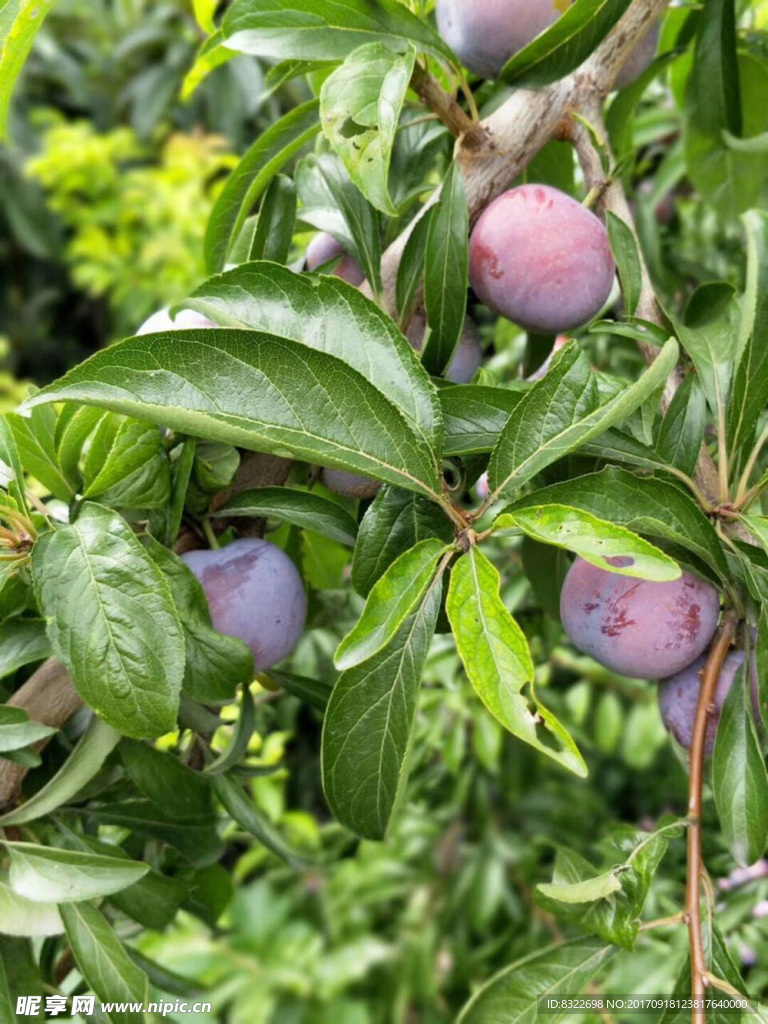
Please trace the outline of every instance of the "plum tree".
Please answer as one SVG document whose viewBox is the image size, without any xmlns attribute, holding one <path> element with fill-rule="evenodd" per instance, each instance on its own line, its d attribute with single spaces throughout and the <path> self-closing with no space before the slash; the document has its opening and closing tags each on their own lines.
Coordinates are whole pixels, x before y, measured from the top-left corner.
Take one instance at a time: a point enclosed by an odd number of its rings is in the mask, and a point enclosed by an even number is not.
<svg viewBox="0 0 768 1024">
<path fill-rule="evenodd" d="M 137 336 L 152 333 L 159 333 L 165 331 L 196 328 L 210 328 L 216 326 L 214 322 L 195 310 L 183 309 L 177 313 L 175 319 L 170 317 L 170 307 L 165 307 L 152 314 L 139 328 L 136 332 Z"/>
<path fill-rule="evenodd" d="M 495 78 L 509 58 L 560 17 L 564 9 L 562 0 L 501 0 L 437 0 L 437 25 L 442 36 L 469 69 L 484 78 Z"/>
<path fill-rule="evenodd" d="M 569 6 L 569 0 L 437 0 L 437 24 L 442 37 L 470 70 L 484 78 L 495 78 L 509 59 L 557 20 Z M 654 57 L 659 35 L 658 21 L 649 30 L 629 56 L 617 78 L 616 87 L 623 88 L 632 83 L 645 69 Z"/>
<path fill-rule="evenodd" d="M 579 558 L 571 566 L 561 592 L 561 617 L 565 630 L 576 647 L 610 669 L 629 676 L 648 679 L 665 679 L 690 665 L 708 647 L 716 628 L 719 615 L 719 594 L 712 586 L 686 571 L 677 580 L 666 582 L 651 582 L 601 569 Z"/>
<path fill-rule="evenodd" d="M 336 258 L 342 257 L 332 274 L 355 286 L 359 286 L 364 280 L 364 274 L 357 261 L 347 254 L 341 244 L 332 236 L 325 232 L 320 232 L 312 240 L 308 246 L 306 256 L 307 268 L 310 272 Z"/>
<path fill-rule="evenodd" d="M 483 355 L 479 331 L 473 322 L 467 317 L 464 322 L 459 341 L 452 358 L 444 372 L 445 378 L 454 383 L 465 384 L 471 381 L 482 362 Z M 406 332 L 406 336 L 414 349 L 419 352 L 422 348 L 426 326 L 426 320 L 423 314 L 418 313 L 412 317 Z"/>
<path fill-rule="evenodd" d="M 596 216 L 570 196 L 549 186 L 531 184 L 520 186 L 502 194 L 487 207 L 477 222 L 470 239 L 470 278 L 473 289 L 485 304 L 525 329 L 541 333 L 559 333 L 568 331 L 592 319 L 608 300 L 614 281 L 615 267 L 606 229 Z"/>
<path fill-rule="evenodd" d="M 662 719 L 666 728 L 682 747 L 689 749 L 692 741 L 694 724 L 703 671 L 708 657 L 705 653 L 692 664 L 660 684 L 658 698 Z M 737 671 L 744 661 L 744 652 L 740 650 L 729 653 L 722 666 L 714 697 L 714 709 L 708 724 L 704 752 L 709 756 L 713 750 L 721 711 L 733 683 Z M 759 692 L 756 662 L 753 648 L 750 659 L 751 691 L 753 709 L 756 720 L 760 721 L 759 708 Z"/>
<path fill-rule="evenodd" d="M 340 470 L 324 468 L 321 474 L 321 480 L 326 487 L 333 492 L 342 496 L 350 498 L 361 499 L 374 497 L 380 489 L 381 483 L 368 477 Z"/>
<path fill-rule="evenodd" d="M 242 640 L 253 652 L 255 670 L 268 669 L 287 657 L 294 649 L 304 628 L 307 608 L 306 596 L 301 578 L 293 562 L 283 551 L 267 541 L 259 539 L 239 539 L 218 550 L 191 551 L 181 556 L 200 582 L 207 598 L 214 628 L 219 632 Z"/>
</svg>

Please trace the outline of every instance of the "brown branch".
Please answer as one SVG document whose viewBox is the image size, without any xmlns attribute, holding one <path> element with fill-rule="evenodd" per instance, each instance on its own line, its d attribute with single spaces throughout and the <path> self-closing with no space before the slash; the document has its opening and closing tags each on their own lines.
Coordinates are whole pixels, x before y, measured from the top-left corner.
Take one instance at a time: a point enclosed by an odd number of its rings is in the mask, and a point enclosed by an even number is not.
<svg viewBox="0 0 768 1024">
<path fill-rule="evenodd" d="M 479 149 L 485 143 L 485 132 L 481 125 L 470 117 L 459 104 L 420 63 L 416 62 L 411 79 L 411 86 L 425 105 L 429 107 L 443 124 L 470 149 Z"/>
<path fill-rule="evenodd" d="M 701 883 L 703 868 L 701 848 L 701 815 L 703 776 L 707 730 L 714 707 L 713 701 L 722 665 L 734 638 L 736 626 L 735 618 L 727 613 L 712 646 L 703 672 L 689 757 L 689 792 L 688 815 L 689 822 L 687 852 L 688 857 L 686 903 L 685 910 L 691 954 L 692 993 L 693 999 L 704 999 L 709 981 L 702 932 L 701 905 Z"/>
<path fill-rule="evenodd" d="M 82 700 L 75 690 L 65 669 L 55 658 L 48 658 L 12 696 L 7 702 L 8 706 L 23 708 L 33 721 L 59 729 L 81 705 Z M 16 800 L 22 783 L 28 769 L 12 761 L 0 760 L 0 810 L 4 809 Z M 43 749 L 47 740 L 35 745 L 36 750 Z"/>
</svg>

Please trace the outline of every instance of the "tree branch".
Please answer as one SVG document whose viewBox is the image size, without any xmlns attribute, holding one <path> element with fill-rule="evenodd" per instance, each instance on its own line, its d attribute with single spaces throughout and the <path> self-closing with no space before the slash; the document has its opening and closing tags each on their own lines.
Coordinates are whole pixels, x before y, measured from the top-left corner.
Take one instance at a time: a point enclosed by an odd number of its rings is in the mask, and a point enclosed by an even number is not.
<svg viewBox="0 0 768 1024">
<path fill-rule="evenodd" d="M 701 912 L 701 883 L 703 867 L 701 848 L 701 815 L 703 774 L 707 731 L 713 707 L 714 697 L 722 665 L 735 635 L 736 620 L 728 612 L 711 648 L 702 676 L 689 758 L 688 852 L 686 904 L 685 910 L 691 954 L 692 992 L 693 999 L 704 999 L 709 981 L 703 942 Z M 698 1019 L 694 1010 L 693 1019 Z"/>
</svg>

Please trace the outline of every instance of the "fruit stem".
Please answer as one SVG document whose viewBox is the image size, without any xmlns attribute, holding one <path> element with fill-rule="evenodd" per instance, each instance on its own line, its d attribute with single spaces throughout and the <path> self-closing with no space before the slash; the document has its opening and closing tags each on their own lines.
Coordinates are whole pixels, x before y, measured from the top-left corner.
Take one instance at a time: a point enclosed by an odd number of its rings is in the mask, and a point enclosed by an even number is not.
<svg viewBox="0 0 768 1024">
<path fill-rule="evenodd" d="M 220 546 L 218 539 L 213 529 L 210 518 L 206 518 L 202 520 L 202 527 L 206 538 L 212 550 L 218 550 Z"/>
<path fill-rule="evenodd" d="M 693 1000 L 703 1000 L 710 982 L 704 949 L 701 913 L 701 887 L 703 868 L 701 845 L 701 815 L 703 778 L 706 736 L 716 688 L 722 666 L 736 632 L 736 620 L 730 611 L 724 617 L 703 671 L 690 750 L 690 765 L 688 815 L 689 822 L 687 852 L 687 880 L 685 917 L 688 927 L 691 956 L 692 993 Z M 692 1017 L 694 1022 L 700 1019 L 695 1008 Z"/>
</svg>

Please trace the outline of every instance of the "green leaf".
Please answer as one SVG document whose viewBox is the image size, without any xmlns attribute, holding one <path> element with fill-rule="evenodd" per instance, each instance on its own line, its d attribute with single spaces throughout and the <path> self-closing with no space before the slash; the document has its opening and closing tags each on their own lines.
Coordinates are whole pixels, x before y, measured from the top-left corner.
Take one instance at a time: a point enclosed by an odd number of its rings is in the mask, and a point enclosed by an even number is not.
<svg viewBox="0 0 768 1024">
<path fill-rule="evenodd" d="M 22 749 L 50 736 L 55 733 L 56 729 L 31 720 L 24 708 L 8 705 L 0 705 L 0 754 Z"/>
<path fill-rule="evenodd" d="M 738 469 L 754 439 L 757 423 L 768 401 L 768 346 L 764 343 L 768 334 L 768 214 L 753 209 L 744 215 L 743 220 L 747 237 L 747 281 L 742 306 L 742 315 L 739 345 L 740 353 L 733 384 L 732 395 L 728 410 L 726 441 L 729 452 Z"/>
<path fill-rule="evenodd" d="M 170 499 L 170 467 L 164 450 L 162 437 L 157 426 L 126 418 L 121 424 L 104 460 L 100 460 L 94 473 L 85 475 L 83 496 L 89 500 L 99 499 L 103 504 L 113 507 L 136 508 L 164 508 Z"/>
<path fill-rule="evenodd" d="M 506 83 L 528 88 L 541 87 L 563 78 L 582 64 L 617 23 L 629 6 L 629 0 L 575 0 L 554 23 L 508 61 L 498 77 Z"/>
<path fill-rule="evenodd" d="M 423 365 L 434 375 L 438 375 L 448 366 L 459 341 L 465 318 L 468 280 L 468 244 L 469 214 L 462 172 L 458 163 L 453 163 L 444 181 L 436 208 L 430 213 L 425 258 L 424 298 L 429 331 L 422 354 Z"/>
<path fill-rule="evenodd" d="M 56 655 L 67 668 L 80 695 L 106 721 L 125 734 L 138 737 L 160 735 L 174 729 L 184 668 L 184 637 L 167 582 L 125 522 L 117 514 L 101 506 L 87 502 L 74 523 L 61 526 L 39 538 L 33 550 L 32 563 L 37 595 Z"/>
<path fill-rule="evenodd" d="M 187 888 L 178 880 L 161 874 L 145 865 L 149 869 L 136 882 L 110 895 L 110 903 L 147 928 L 159 930 L 167 926 L 174 918 L 187 893 Z M 112 860 L 117 858 L 128 864 L 137 864 L 122 847 L 112 843 L 102 841 L 84 833 L 74 831 L 58 820 L 57 826 L 70 848 L 90 854 L 96 854 Z"/>
<path fill-rule="evenodd" d="M 710 521 L 692 499 L 677 486 L 666 481 L 641 477 L 615 467 L 608 467 L 601 471 L 539 489 L 520 499 L 504 511 L 512 511 L 532 505 L 560 504 L 582 509 L 600 518 L 642 534 L 684 546 L 707 564 L 725 581 L 730 580 L 730 571 L 715 530 Z"/>
<path fill-rule="evenodd" d="M 92 903 L 64 903 L 60 909 L 67 937 L 79 969 L 89 989 L 95 993 L 100 1002 L 126 1002 L 147 1004 L 149 1000 L 149 982 L 145 973 L 135 965 L 103 915 Z M 143 1013 L 114 1009 L 104 1016 L 113 1024 L 141 1024 Z"/>
<path fill-rule="evenodd" d="M 445 426 L 445 441 L 443 451 L 445 456 L 485 453 L 493 450 L 513 411 L 530 388 L 529 384 L 522 384 L 516 387 L 496 387 L 485 385 L 469 384 L 440 388 L 439 395 Z"/>
<path fill-rule="evenodd" d="M 355 544 L 357 533 L 357 523 L 347 511 L 335 502 L 308 491 L 285 487 L 263 487 L 243 492 L 217 510 L 213 517 L 233 518 L 241 517 L 270 518 L 289 523 L 302 529 L 310 529 L 340 543 L 351 547 Z"/>
<path fill-rule="evenodd" d="M 236 765 L 247 752 L 249 743 L 255 727 L 255 707 L 249 686 L 243 686 L 242 697 L 237 722 L 232 736 L 226 750 L 219 756 L 204 768 L 205 775 L 217 775 L 224 774 Z"/>
<path fill-rule="evenodd" d="M 246 795 L 241 785 L 228 774 L 218 774 L 211 777 L 212 785 L 218 798 L 226 810 L 237 823 L 256 838 L 275 855 L 295 869 L 300 869 L 308 865 L 309 860 L 302 852 L 290 846 L 280 833 L 263 813 Z"/>
<path fill-rule="evenodd" d="M 56 458 L 62 472 L 75 491 L 79 491 L 82 484 L 82 478 L 79 466 L 85 443 L 103 417 L 108 415 L 105 411 L 71 403 L 63 406 L 56 421 L 54 439 Z"/>
<path fill-rule="evenodd" d="M 630 416 L 666 378 L 677 360 L 679 348 L 671 338 L 649 369 L 633 384 L 599 406 L 597 383 L 586 358 L 575 343 L 564 346 L 545 377 L 530 390 L 514 409 L 492 455 L 488 470 L 492 499 L 504 491 L 516 489 L 551 463 L 598 437 L 610 428 Z"/>
<path fill-rule="evenodd" d="M 583 454 L 648 470 L 659 471 L 674 475 L 675 468 L 655 449 L 645 445 L 633 437 L 618 430 L 609 430 L 595 440 L 584 445 L 580 450 Z"/>
<path fill-rule="evenodd" d="M 443 428 L 436 390 L 425 374 L 416 354 L 388 316 L 356 289 L 335 277 L 298 275 L 274 264 L 253 262 L 206 281 L 186 304 L 225 326 L 245 325 L 256 330 L 291 340 L 341 360 L 362 375 L 396 406 L 430 447 L 439 452 L 442 444 Z"/>
<path fill-rule="evenodd" d="M 768 76 L 760 62 L 738 55 L 734 0 L 713 0 L 702 12 L 698 25 L 696 44 L 687 85 L 683 126 L 687 173 L 698 192 L 723 215 L 732 217 L 756 203 L 766 172 L 766 157 L 760 153 L 740 152 L 728 145 L 727 136 L 751 135 L 763 131 L 766 125 L 765 107 L 758 100 L 765 92 Z"/>
<path fill-rule="evenodd" d="M 180 557 L 147 536 L 144 543 L 152 559 L 157 565 L 169 587 L 183 631 L 185 647 L 184 690 L 194 699 L 213 704 L 221 704 L 232 700 L 238 684 L 250 682 L 253 676 L 253 657 L 251 651 L 241 640 L 216 632 L 212 627 L 210 611 L 202 586 Z"/>
<path fill-rule="evenodd" d="M 564 943 L 556 944 L 535 952 L 515 962 L 497 974 L 478 991 L 464 1008 L 458 1018 L 457 1024 L 533 1024 L 538 1016 L 537 1000 L 542 997 L 571 996 L 582 993 L 599 968 L 613 956 L 617 949 L 601 940 L 592 938 L 578 938 Z M 568 1011 L 564 1009 L 561 1013 L 547 1014 L 554 1022 Z"/>
<path fill-rule="evenodd" d="M 694 363 L 713 414 L 724 422 L 738 344 L 741 312 L 733 288 L 726 284 L 714 283 L 700 286 L 694 293 L 686 307 L 683 321 L 675 324 L 677 335 Z"/>
<path fill-rule="evenodd" d="M 396 216 L 397 211 L 389 194 L 388 183 L 391 156 L 400 115 L 413 70 L 415 51 L 409 48 L 404 55 L 398 55 L 380 42 L 365 43 L 347 55 L 344 61 L 324 82 L 320 94 L 320 116 L 324 131 L 332 147 L 343 161 L 352 180 L 372 205 L 387 215 Z"/>
<path fill-rule="evenodd" d="M 706 400 L 698 378 L 695 374 L 689 374 L 677 390 L 662 421 L 656 444 L 656 450 L 662 459 L 674 466 L 689 477 L 693 478 L 704 438 L 707 421 Z"/>
<path fill-rule="evenodd" d="M 108 756 L 120 740 L 120 734 L 95 716 L 89 726 L 65 762 L 52 778 L 39 789 L 32 797 L 19 807 L 0 816 L 0 826 L 25 824 L 43 817 L 72 800 L 99 771 Z"/>
<path fill-rule="evenodd" d="M 536 540 L 570 550 L 597 567 L 636 578 L 658 581 L 667 581 L 679 578 L 682 572 L 676 562 L 656 547 L 625 528 L 598 518 L 588 512 L 564 505 L 555 504 L 518 508 L 514 512 L 501 514 L 494 523 L 494 532 L 517 528 Z"/>
<path fill-rule="evenodd" d="M 215 31 L 214 18 L 218 5 L 218 0 L 193 0 L 193 9 L 196 21 L 204 33 L 211 34 Z"/>
<path fill-rule="evenodd" d="M 752 701 L 745 693 L 749 688 L 742 665 L 737 672 L 722 709 L 716 735 L 712 769 L 712 786 L 721 827 L 735 860 L 742 866 L 752 865 L 763 855 L 768 844 L 768 777 L 752 712 Z"/>
<path fill-rule="evenodd" d="M 104 897 L 127 887 L 147 873 L 149 865 L 126 859 L 48 847 L 32 843 L 6 841 L 5 845 L 10 857 L 9 884 L 16 894 L 36 903 L 63 903 Z"/>
<path fill-rule="evenodd" d="M 236 58 L 237 53 L 224 45 L 224 39 L 222 31 L 215 31 L 210 37 L 203 42 L 198 50 L 194 63 L 184 77 L 180 93 L 180 97 L 183 102 L 188 100 L 208 75 L 217 68 Z"/>
<path fill-rule="evenodd" d="M 24 936 L 32 938 L 59 935 L 65 930 L 56 905 L 47 905 L 35 903 L 15 893 L 8 884 L 7 873 L 0 873 L 0 935 Z M 0 1008 L 0 1019 L 5 1022 Z M 16 1023 L 12 1016 L 8 1022 Z M 0 969 L 2 966 L 2 958 L 0 958 Z"/>
<path fill-rule="evenodd" d="M 228 253 L 250 212 L 252 206 L 282 166 L 302 149 L 320 129 L 318 117 L 319 104 L 317 100 L 312 100 L 292 110 L 268 128 L 247 151 L 227 181 L 209 218 L 204 245 L 206 267 L 211 274 L 224 268 Z"/>
<path fill-rule="evenodd" d="M 196 440 L 188 438 L 180 447 L 177 457 L 172 465 L 171 480 L 171 498 L 168 511 L 166 535 L 166 543 L 169 547 L 176 543 L 180 529 L 188 490 L 196 453 Z"/>
<path fill-rule="evenodd" d="M 636 239 L 634 233 L 628 225 L 611 211 L 607 211 L 606 223 L 612 252 L 616 263 L 624 298 L 625 316 L 631 316 L 635 314 L 640 297 L 642 286 L 642 267 Z"/>
<path fill-rule="evenodd" d="M 260 680 L 265 679 L 272 685 L 282 688 L 289 694 L 309 704 L 320 712 L 324 712 L 329 701 L 332 689 L 331 685 L 323 681 L 301 676 L 281 670 L 271 669 L 260 677 Z"/>
<path fill-rule="evenodd" d="M 79 813 L 96 822 L 113 825 L 167 844 L 175 848 L 193 864 L 209 864 L 218 861 L 224 852 L 224 846 L 218 834 L 215 821 L 186 821 L 169 819 L 165 809 L 158 807 L 148 800 L 130 800 L 122 799 L 112 804 L 90 805 L 76 809 Z"/>
<path fill-rule="evenodd" d="M 755 654 L 758 685 L 757 703 L 763 727 L 768 727 L 768 609 L 761 607 L 759 615 L 757 636 L 755 646 Z"/>
<path fill-rule="evenodd" d="M 302 161 L 299 176 L 299 191 L 303 205 L 301 216 L 302 220 L 332 234 L 357 261 L 376 296 L 381 292 L 381 245 L 379 215 L 350 178 L 342 162 L 332 153 L 308 156 Z"/>
<path fill-rule="evenodd" d="M 582 904 L 605 898 L 614 893 L 622 890 L 615 871 L 611 870 L 586 880 L 572 883 L 543 883 L 536 886 L 537 890 L 546 896 L 554 900 L 570 904 Z"/>
<path fill-rule="evenodd" d="M 531 694 L 537 712 L 531 712 L 529 701 L 522 693 L 524 686 L 533 682 L 534 670 L 526 637 L 500 598 L 500 576 L 490 561 L 475 546 L 453 566 L 446 608 L 460 656 L 471 684 L 486 707 L 511 733 L 580 776 L 586 776 L 587 768 L 573 741 L 554 716 Z M 544 742 L 538 733 L 538 725 L 543 725 L 556 746 Z"/>
<path fill-rule="evenodd" d="M 296 186 L 292 179 L 279 173 L 270 184 L 261 202 L 250 254 L 250 260 L 267 260 L 283 264 L 287 263 L 291 248 L 296 218 L 297 196 Z"/>
<path fill-rule="evenodd" d="M 52 651 L 42 620 L 25 618 L 6 622 L 0 625 L 0 679 L 5 678 L 24 666 L 47 658 Z M 0 739 L 0 750 L 3 743 Z"/>
<path fill-rule="evenodd" d="M 351 51 L 364 44 L 377 42 L 402 51 L 414 44 L 454 63 L 455 59 L 450 49 L 433 29 L 396 0 L 379 0 L 374 4 L 365 0 L 237 0 L 226 14 L 223 25 L 227 46 L 238 51 L 277 60 L 343 61 Z"/>
<path fill-rule="evenodd" d="M 0 474 L 8 479 L 2 479 L 2 485 L 24 514 L 29 513 L 24 472 L 11 423 L 9 416 L 0 416 Z"/>
<path fill-rule="evenodd" d="M 128 776 L 139 791 L 166 814 L 169 819 L 202 822 L 213 817 L 212 796 L 210 786 L 206 778 L 188 768 L 173 754 L 161 751 L 146 743 L 125 739 L 120 746 L 120 753 Z"/>
<path fill-rule="evenodd" d="M 213 494 L 228 487 L 233 481 L 240 464 L 240 456 L 238 451 L 234 446 L 214 443 L 198 442 L 195 451 L 195 458 L 193 468 L 194 480 L 198 487 L 207 494 Z"/>
<path fill-rule="evenodd" d="M 442 596 L 442 578 L 438 575 L 389 645 L 369 660 L 341 674 L 336 682 L 324 718 L 321 755 L 323 787 L 330 808 L 341 823 L 361 837 L 373 839 L 382 839 L 403 791 L 407 758 L 421 673 L 434 632 Z"/>
<path fill-rule="evenodd" d="M 425 271 L 425 258 L 431 211 L 417 219 L 406 241 L 398 268 L 396 284 L 396 304 L 401 323 L 411 314 Z"/>
<path fill-rule="evenodd" d="M 28 56 L 37 33 L 53 5 L 53 0 L 5 0 L 0 9 L 0 141 L 5 140 L 12 90 Z"/>
<path fill-rule="evenodd" d="M 205 329 L 131 338 L 98 353 L 29 400 L 35 404 L 72 398 L 121 412 L 133 413 L 176 430 L 254 450 L 298 458 L 379 478 L 436 498 L 441 488 L 433 454 L 411 429 L 403 416 L 375 387 L 337 358 L 291 341 L 252 331 Z"/>
<path fill-rule="evenodd" d="M 448 549 L 439 539 L 427 538 L 399 556 L 375 584 L 368 597 L 365 607 L 357 623 L 338 646 L 334 658 L 335 666 L 341 670 L 348 670 L 371 658 L 390 642 L 405 620 L 422 600 L 434 577 L 436 560 Z"/>
<path fill-rule="evenodd" d="M 69 481 L 65 477 L 58 463 L 54 445 L 55 416 L 50 412 L 44 416 L 36 416 L 26 419 L 15 413 L 8 413 L 5 418 L 12 431 L 20 459 L 26 471 L 48 489 L 52 495 L 62 501 L 69 502 L 74 496 L 75 492 Z"/>
<path fill-rule="evenodd" d="M 446 543 L 453 539 L 453 527 L 443 511 L 432 502 L 410 492 L 390 487 L 383 487 L 367 510 L 360 526 L 352 564 L 352 583 L 360 595 L 366 596 L 396 558 L 428 537 L 436 537 Z"/>
</svg>

